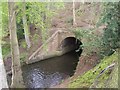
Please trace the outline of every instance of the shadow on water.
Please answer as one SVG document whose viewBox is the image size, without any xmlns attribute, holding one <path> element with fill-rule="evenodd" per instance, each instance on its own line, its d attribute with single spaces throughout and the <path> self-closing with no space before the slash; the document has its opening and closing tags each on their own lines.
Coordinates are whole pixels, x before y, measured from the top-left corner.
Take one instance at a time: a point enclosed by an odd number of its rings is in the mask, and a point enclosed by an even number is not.
<svg viewBox="0 0 120 90">
<path fill-rule="evenodd" d="M 74 74 L 74 70 L 76 69 L 77 64 L 79 60 L 79 58 L 77 54 L 73 51 L 71 52 L 70 52 L 66 54 L 61 56 L 48 59 L 44 60 L 45 61 L 40 61 L 32 64 L 23 66 L 22 68 L 23 72 L 23 76 L 26 87 L 31 88 L 47 88 L 60 84 L 64 79 L 69 77 L 73 75 Z"/>
</svg>

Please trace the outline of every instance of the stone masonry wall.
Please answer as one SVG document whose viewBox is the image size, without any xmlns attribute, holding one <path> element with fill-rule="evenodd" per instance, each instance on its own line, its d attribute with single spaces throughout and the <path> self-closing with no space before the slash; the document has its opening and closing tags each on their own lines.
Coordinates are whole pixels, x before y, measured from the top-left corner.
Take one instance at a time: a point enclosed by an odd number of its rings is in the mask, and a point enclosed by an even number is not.
<svg viewBox="0 0 120 90">
<path fill-rule="evenodd" d="M 75 36 L 72 32 L 68 31 L 64 31 L 58 30 L 60 31 L 56 31 L 45 43 L 32 54 L 29 58 L 28 62 L 26 63 L 30 63 L 35 62 L 40 60 L 37 59 L 44 59 L 45 58 L 46 60 L 46 56 L 48 58 L 52 55 L 56 53 L 56 52 L 60 50 L 60 47 L 61 43 L 65 38 L 70 37 L 75 37 Z"/>
</svg>

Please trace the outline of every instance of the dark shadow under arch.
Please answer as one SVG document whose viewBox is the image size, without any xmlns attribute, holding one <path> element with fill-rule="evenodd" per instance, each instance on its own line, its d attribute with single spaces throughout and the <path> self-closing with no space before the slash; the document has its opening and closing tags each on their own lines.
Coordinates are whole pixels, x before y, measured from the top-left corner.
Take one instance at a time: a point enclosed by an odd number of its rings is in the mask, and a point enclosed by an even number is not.
<svg viewBox="0 0 120 90">
<path fill-rule="evenodd" d="M 82 43 L 80 40 L 74 37 L 69 37 L 65 38 L 63 41 L 62 39 L 61 45 L 62 51 L 68 53 L 66 52 L 74 51 L 80 56 L 83 50 L 81 47 Z"/>
</svg>

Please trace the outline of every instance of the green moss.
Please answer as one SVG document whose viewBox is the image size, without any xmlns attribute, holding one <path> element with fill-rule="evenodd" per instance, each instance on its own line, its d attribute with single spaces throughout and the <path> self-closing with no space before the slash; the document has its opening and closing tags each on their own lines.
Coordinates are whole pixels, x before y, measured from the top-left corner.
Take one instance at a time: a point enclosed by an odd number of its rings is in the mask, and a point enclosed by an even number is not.
<svg viewBox="0 0 120 90">
<path fill-rule="evenodd" d="M 93 84 L 96 79 L 96 78 L 100 73 L 102 70 L 103 70 L 112 63 L 117 61 L 118 57 L 117 53 L 114 53 L 114 54 L 108 57 L 106 57 L 102 60 L 101 61 L 96 67 L 90 70 L 81 76 L 80 76 L 76 79 L 72 81 L 71 82 L 69 85 L 70 88 L 78 88 L 81 87 L 79 88 L 85 87 L 89 87 Z M 105 82 L 103 81 L 105 81 L 109 78 L 109 74 L 107 73 L 110 71 L 106 71 L 99 79 L 98 82 L 100 82 L 100 86 L 98 87 L 101 87 Z"/>
<path fill-rule="evenodd" d="M 118 87 L 118 64 L 114 69 L 109 78 L 107 82 L 106 88 L 114 88 Z"/>
</svg>

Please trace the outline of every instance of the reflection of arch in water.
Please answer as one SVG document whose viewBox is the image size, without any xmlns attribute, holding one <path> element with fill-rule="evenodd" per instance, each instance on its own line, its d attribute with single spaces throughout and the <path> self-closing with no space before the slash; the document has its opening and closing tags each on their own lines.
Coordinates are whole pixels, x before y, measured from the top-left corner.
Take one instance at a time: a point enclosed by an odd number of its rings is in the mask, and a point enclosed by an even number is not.
<svg viewBox="0 0 120 90">
<path fill-rule="evenodd" d="M 61 46 L 63 52 L 67 53 L 68 52 L 72 51 L 76 51 L 79 56 L 80 56 L 82 52 L 82 47 L 81 49 L 82 42 L 78 39 L 74 37 L 68 37 L 63 40 L 62 41 L 60 46 Z"/>
</svg>

